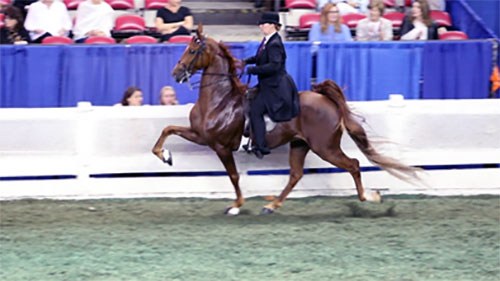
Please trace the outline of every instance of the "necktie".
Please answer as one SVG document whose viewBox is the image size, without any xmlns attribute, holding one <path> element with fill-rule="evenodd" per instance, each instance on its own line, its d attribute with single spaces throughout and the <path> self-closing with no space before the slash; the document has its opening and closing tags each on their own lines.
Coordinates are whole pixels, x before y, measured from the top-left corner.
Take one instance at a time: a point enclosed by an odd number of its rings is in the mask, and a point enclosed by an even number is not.
<svg viewBox="0 0 500 281">
<path fill-rule="evenodd" d="M 257 56 L 263 51 L 265 44 L 266 38 L 264 37 L 260 44 L 257 52 Z"/>
</svg>

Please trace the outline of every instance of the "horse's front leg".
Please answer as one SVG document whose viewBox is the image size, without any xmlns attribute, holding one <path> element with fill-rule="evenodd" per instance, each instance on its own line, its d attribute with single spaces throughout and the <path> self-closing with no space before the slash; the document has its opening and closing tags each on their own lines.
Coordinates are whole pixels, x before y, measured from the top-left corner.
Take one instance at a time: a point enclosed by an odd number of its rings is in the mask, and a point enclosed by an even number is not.
<svg viewBox="0 0 500 281">
<path fill-rule="evenodd" d="M 180 136 L 185 139 L 198 144 L 202 145 L 206 145 L 205 141 L 190 127 L 172 126 L 168 126 L 163 129 L 161 134 L 153 148 L 151 152 L 155 155 L 161 160 L 166 163 L 172 166 L 172 159 L 170 154 L 166 160 L 164 154 L 162 147 L 164 143 L 169 135 L 174 134 Z"/>
<path fill-rule="evenodd" d="M 236 199 L 234 203 L 226 209 L 225 214 L 228 215 L 239 215 L 239 209 L 244 203 L 244 199 L 241 192 L 239 185 L 239 176 L 233 156 L 232 150 L 226 147 L 222 148 L 214 148 L 219 158 L 222 162 L 227 172 L 235 190 L 236 195 Z"/>
</svg>

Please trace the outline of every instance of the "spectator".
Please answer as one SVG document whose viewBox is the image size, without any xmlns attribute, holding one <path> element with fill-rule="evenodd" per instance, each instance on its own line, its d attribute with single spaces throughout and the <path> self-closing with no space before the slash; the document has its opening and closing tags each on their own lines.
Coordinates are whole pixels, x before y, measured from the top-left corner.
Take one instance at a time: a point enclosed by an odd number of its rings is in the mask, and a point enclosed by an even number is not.
<svg viewBox="0 0 500 281">
<path fill-rule="evenodd" d="M 357 25 L 356 32 L 356 37 L 358 41 L 366 41 L 389 40 L 393 40 L 393 35 L 392 22 L 389 20 L 381 17 L 384 13 L 385 6 L 382 1 L 374 0 L 369 6 L 369 14 L 368 18 L 360 20 Z"/>
<path fill-rule="evenodd" d="M 71 20 L 65 4 L 61 1 L 47 0 L 41 0 L 30 5 L 24 26 L 30 32 L 30 36 L 33 43 L 40 43 L 45 37 L 52 36 L 68 36 L 72 26 Z"/>
<path fill-rule="evenodd" d="M 77 9 L 76 16 L 76 22 L 73 30 L 74 38 L 77 43 L 83 43 L 88 37 L 97 36 L 104 36 L 111 37 L 111 31 L 114 25 L 114 11 L 109 4 L 102 0 L 87 0 L 80 3 Z"/>
<path fill-rule="evenodd" d="M 166 86 L 161 89 L 159 98 L 160 104 L 161 105 L 178 105 L 179 103 L 176 97 L 176 93 L 174 88 L 170 86 Z"/>
<path fill-rule="evenodd" d="M 132 87 L 127 88 L 122 98 L 121 103 L 122 106 L 141 106 L 143 102 L 143 95 L 142 91 L 138 88 L 134 86 L 130 86 Z"/>
<path fill-rule="evenodd" d="M 178 35 L 190 35 L 191 31 L 193 27 L 193 18 L 190 10 L 186 7 L 181 6 L 181 0 L 171 0 L 167 2 L 165 7 L 159 9 L 155 21 L 155 25 L 157 29 L 162 35 L 160 41 L 163 42 L 168 41 L 172 37 Z"/>
<path fill-rule="evenodd" d="M 367 8 L 370 1 L 371 0 L 348 0 L 350 1 L 342 0 L 318 0 L 317 3 L 317 8 L 322 10 L 322 9 L 325 5 L 329 3 L 333 3 L 337 5 L 337 7 L 339 10 L 339 14 L 342 15 L 354 13 L 365 13 Z"/>
<path fill-rule="evenodd" d="M 308 40 L 311 41 L 352 41 L 352 37 L 349 28 L 345 25 L 341 23 L 341 18 L 337 5 L 333 3 L 326 3 L 321 11 L 320 23 L 314 23 L 311 28 L 308 35 Z"/>
<path fill-rule="evenodd" d="M 21 11 L 17 7 L 9 6 L 4 9 L 4 20 L 5 26 L 0 29 L 0 44 L 26 44 L 30 42 L 29 32 L 24 28 L 23 21 L 23 17 Z"/>
<path fill-rule="evenodd" d="M 413 2 L 411 10 L 410 15 L 406 15 L 403 21 L 401 28 L 401 40 L 429 40 L 438 39 L 438 35 L 437 24 L 431 20 L 429 6 L 427 0 L 417 0 Z"/>
</svg>

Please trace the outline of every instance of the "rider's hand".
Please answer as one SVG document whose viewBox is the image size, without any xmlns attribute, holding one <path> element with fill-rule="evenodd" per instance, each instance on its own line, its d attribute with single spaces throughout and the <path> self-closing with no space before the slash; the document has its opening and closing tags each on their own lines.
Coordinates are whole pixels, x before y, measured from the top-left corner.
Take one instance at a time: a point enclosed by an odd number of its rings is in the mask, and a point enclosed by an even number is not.
<svg viewBox="0 0 500 281">
<path fill-rule="evenodd" d="M 234 64 L 236 68 L 241 70 L 243 71 L 245 67 L 245 63 L 244 60 L 241 60 L 235 59 L 235 63 Z"/>
<path fill-rule="evenodd" d="M 248 67 L 247 69 L 247 73 L 250 74 L 255 74 L 256 72 L 255 73 L 256 67 L 252 66 L 253 67 Z"/>
</svg>

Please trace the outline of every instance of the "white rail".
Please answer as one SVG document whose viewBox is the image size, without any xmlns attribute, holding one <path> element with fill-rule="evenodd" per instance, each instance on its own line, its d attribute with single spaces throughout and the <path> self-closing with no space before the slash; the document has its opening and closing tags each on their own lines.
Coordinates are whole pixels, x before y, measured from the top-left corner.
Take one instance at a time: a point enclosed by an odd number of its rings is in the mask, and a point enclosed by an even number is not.
<svg viewBox="0 0 500 281">
<path fill-rule="evenodd" d="M 150 151 L 160 132 L 167 125 L 187 125 L 190 105 L 169 107 L 154 106 L 132 107 L 92 107 L 83 103 L 77 108 L 23 109 L 0 109 L 0 178 L 0 199 L 33 198 L 90 198 L 113 197 L 176 196 L 233 197 L 233 190 L 227 176 L 180 176 L 120 178 L 96 178 L 92 175 L 108 174 L 186 172 L 222 172 L 224 168 L 213 152 L 206 147 L 196 145 L 172 135 L 165 144 L 174 154 L 174 167 L 167 166 L 152 155 Z M 354 111 L 366 117 L 365 127 L 371 139 L 385 141 L 376 146 L 385 154 L 392 156 L 409 165 L 428 166 L 486 164 L 500 164 L 500 100 L 395 100 L 385 101 L 357 102 L 350 103 Z M 500 168 L 481 169 L 476 166 L 472 169 L 429 170 L 421 176 L 427 184 L 411 184 L 400 181 L 381 171 L 363 172 L 365 186 L 389 188 L 388 194 L 421 193 L 442 195 L 461 194 L 500 194 Z M 241 177 L 241 186 L 246 196 L 274 194 L 279 193 L 286 183 L 287 175 L 248 175 L 248 171 L 288 169 L 288 145 L 275 150 L 262 161 L 243 152 L 234 152 Z M 328 195 L 349 195 L 355 192 L 353 181 L 347 173 L 307 174 L 300 182 L 292 196 Z M 342 145 L 347 155 L 359 159 L 363 168 L 371 165 L 345 134 Z M 331 168 L 331 166 L 310 152 L 306 160 L 306 168 Z M 18 180 L 23 177 L 69 175 L 77 178 L 61 180 Z"/>
</svg>

